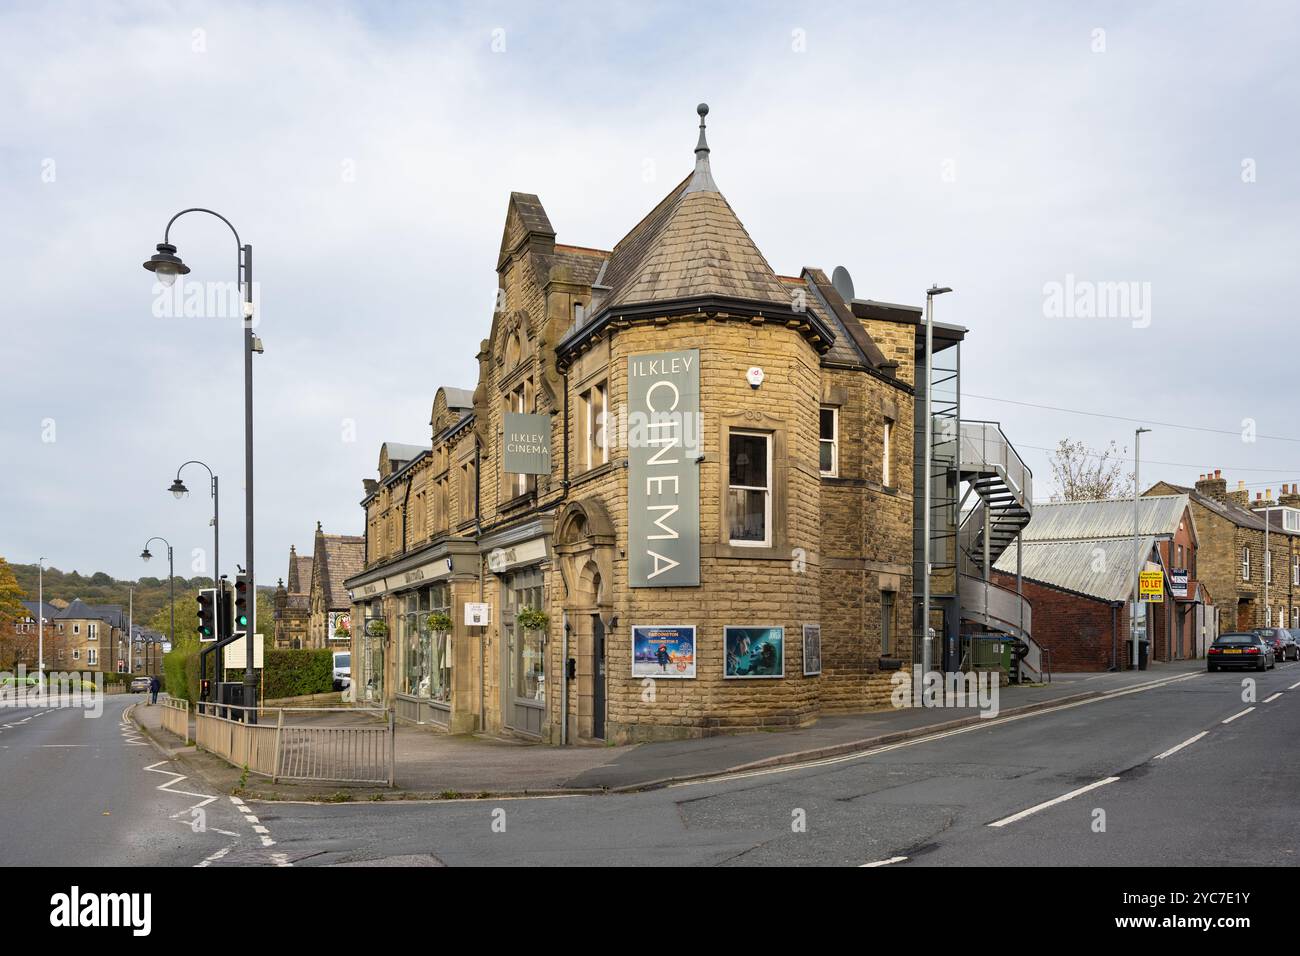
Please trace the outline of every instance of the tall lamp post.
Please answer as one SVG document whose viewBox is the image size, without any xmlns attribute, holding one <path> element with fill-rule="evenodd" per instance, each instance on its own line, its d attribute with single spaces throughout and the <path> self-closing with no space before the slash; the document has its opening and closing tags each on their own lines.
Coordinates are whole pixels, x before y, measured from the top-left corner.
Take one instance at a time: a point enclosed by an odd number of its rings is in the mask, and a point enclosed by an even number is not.
<svg viewBox="0 0 1300 956">
<path fill-rule="evenodd" d="M 147 562 L 153 557 L 149 549 L 149 544 L 156 540 L 161 541 L 167 546 L 167 553 L 169 568 L 170 602 L 171 609 L 170 618 L 170 637 L 173 647 L 175 647 L 175 590 L 174 557 L 172 545 L 166 539 L 159 536 L 153 536 L 146 541 L 140 557 Z M 148 656 L 146 656 L 146 670 L 148 670 Z"/>
<path fill-rule="evenodd" d="M 212 579 L 215 587 L 220 588 L 219 535 L 219 478 L 205 462 L 198 460 L 189 460 L 178 467 L 175 479 L 168 489 L 176 499 L 180 500 L 188 496 L 189 490 L 180 477 L 183 469 L 191 464 L 200 466 L 206 470 L 210 479 L 210 492 L 213 504 L 213 515 L 210 523 L 213 529 L 213 542 L 214 546 Z M 214 666 L 213 689 L 219 701 L 223 673 L 221 665 L 223 656 L 220 647 L 215 647 L 214 652 Z"/>
<path fill-rule="evenodd" d="M 924 387 L 924 412 L 923 489 L 922 499 L 923 517 L 923 538 L 921 635 L 922 682 L 931 669 L 933 652 L 930 634 L 931 574 L 931 488 L 933 424 L 931 407 L 933 335 L 932 309 L 934 296 L 951 292 L 952 288 L 933 285 L 926 293 Z"/>
<path fill-rule="evenodd" d="M 45 559 L 42 555 L 38 560 L 38 676 L 38 693 L 44 695 L 43 628 L 44 613 L 43 590 L 43 567 Z"/>
<path fill-rule="evenodd" d="M 209 209 L 194 207 L 180 211 L 169 220 L 165 228 L 163 241 L 156 246 L 156 253 L 142 265 L 165 286 L 170 286 L 178 275 L 188 274 L 191 270 L 176 254 L 176 247 L 169 242 L 171 226 L 182 216 L 195 211 L 211 215 L 225 223 L 234 236 L 237 247 L 237 277 L 243 288 L 243 323 L 245 472 L 246 544 L 245 566 L 250 594 L 249 649 L 256 629 L 256 589 L 254 571 L 254 492 L 252 355 L 262 350 L 261 342 L 254 333 L 252 244 L 243 244 L 233 224 L 223 216 Z M 255 708 L 257 688 L 252 653 L 246 655 L 245 681 L 243 703 L 246 708 Z M 244 710 L 248 722 L 256 722 L 256 709 Z M 214 582 L 218 576 L 214 568 Z"/>
<path fill-rule="evenodd" d="M 1140 604 L 1140 586 L 1141 556 L 1139 550 L 1139 532 L 1140 528 L 1138 502 L 1140 476 L 1140 438 L 1142 434 L 1150 432 L 1149 428 L 1141 427 L 1135 430 L 1135 461 L 1133 503 L 1133 533 L 1134 555 L 1133 601 L 1130 630 L 1130 639 L 1133 647 L 1132 654 L 1132 666 L 1134 670 L 1139 669 L 1139 650 L 1136 627 Z"/>
</svg>

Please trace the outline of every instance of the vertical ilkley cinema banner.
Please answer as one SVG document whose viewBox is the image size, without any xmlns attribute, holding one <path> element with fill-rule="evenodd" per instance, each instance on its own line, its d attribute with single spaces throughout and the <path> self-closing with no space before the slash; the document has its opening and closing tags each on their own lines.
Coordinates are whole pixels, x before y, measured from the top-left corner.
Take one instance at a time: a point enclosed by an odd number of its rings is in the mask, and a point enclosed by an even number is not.
<svg viewBox="0 0 1300 956">
<path fill-rule="evenodd" d="M 699 462 L 702 451 L 700 400 L 699 350 L 632 354 L 628 360 L 628 395 L 627 434 L 629 462 L 628 557 L 630 587 L 698 586 L 699 582 Z"/>
</svg>

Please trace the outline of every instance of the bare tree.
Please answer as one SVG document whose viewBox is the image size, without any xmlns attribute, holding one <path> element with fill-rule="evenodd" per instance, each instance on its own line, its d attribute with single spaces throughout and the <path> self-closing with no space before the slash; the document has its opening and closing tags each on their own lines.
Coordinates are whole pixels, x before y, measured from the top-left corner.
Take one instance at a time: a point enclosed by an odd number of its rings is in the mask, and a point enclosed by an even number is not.
<svg viewBox="0 0 1300 956">
<path fill-rule="evenodd" d="M 1128 449 L 1118 447 L 1113 440 L 1105 450 L 1093 450 L 1083 443 L 1062 439 L 1051 456 L 1050 463 L 1055 490 L 1052 501 L 1072 501 L 1123 498 L 1132 494 L 1134 477 L 1133 473 L 1124 471 L 1123 462 Z"/>
</svg>

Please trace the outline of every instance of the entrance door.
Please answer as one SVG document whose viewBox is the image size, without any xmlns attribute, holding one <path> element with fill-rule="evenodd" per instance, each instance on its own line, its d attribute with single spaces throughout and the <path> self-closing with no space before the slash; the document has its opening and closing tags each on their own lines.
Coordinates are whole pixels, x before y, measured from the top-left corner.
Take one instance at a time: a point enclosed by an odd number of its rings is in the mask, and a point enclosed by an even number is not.
<svg viewBox="0 0 1300 956">
<path fill-rule="evenodd" d="M 593 688 L 592 695 L 593 719 L 592 737 L 599 739 L 605 739 L 606 693 L 606 646 L 605 629 L 599 614 L 593 614 L 592 619 Z"/>
</svg>

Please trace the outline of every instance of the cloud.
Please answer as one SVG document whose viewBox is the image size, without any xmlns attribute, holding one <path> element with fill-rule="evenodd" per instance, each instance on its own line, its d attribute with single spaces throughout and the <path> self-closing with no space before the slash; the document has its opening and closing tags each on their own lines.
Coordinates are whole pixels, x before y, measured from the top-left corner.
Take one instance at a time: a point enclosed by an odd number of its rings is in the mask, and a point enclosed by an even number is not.
<svg viewBox="0 0 1300 956">
<path fill-rule="evenodd" d="M 13 464 L 0 478 L 0 552 L 136 576 L 139 541 L 153 533 L 205 544 L 205 505 L 173 502 L 164 490 L 180 461 L 203 457 L 222 475 L 225 555 L 242 551 L 242 371 L 237 325 L 152 318 L 150 280 L 140 268 L 173 211 L 200 204 L 228 215 L 255 249 L 265 355 L 256 360 L 259 580 L 283 575 L 287 545 L 308 546 L 317 518 L 331 531 L 361 531 L 361 477 L 372 476 L 381 440 L 423 441 L 437 385 L 474 386 L 474 353 L 490 322 L 495 258 L 509 191 L 538 192 L 563 242 L 610 247 L 691 167 L 696 101 L 709 100 L 714 173 L 722 189 L 778 272 L 848 265 L 863 297 L 916 303 L 933 280 L 954 286 L 936 317 L 968 327 L 962 385 L 972 393 L 1230 428 L 1249 415 L 1264 433 L 1294 434 L 1287 349 L 1273 348 L 1296 293 L 1296 133 L 1286 117 L 1297 94 L 1296 12 L 1273 4 L 1216 10 L 1043 7 L 1028 11 L 967 7 L 610 5 L 532 6 L 154 3 L 139 5 L 10 5 L 0 17 L 0 202 L 12 227 L 0 238 L 7 309 L 0 437 Z M 1246 480 L 1300 480 L 1296 445 L 1156 430 L 1143 445 L 1153 459 L 1297 472 L 1242 472 Z M 1092 281 L 1147 281 L 1153 288 L 1153 323 L 1045 319 L 1042 286 L 1071 274 Z M 1065 435 L 1100 445 L 1132 435 L 1128 424 L 969 399 L 966 416 L 1003 419 L 1012 440 L 1048 448 Z M 189 216 L 172 233 L 199 281 L 233 278 L 234 242 L 218 221 Z M 1197 467 L 1166 467 L 1158 474 L 1188 481 Z M 1257 182 L 1240 181 L 1242 159 L 1257 161 Z M 42 421 L 56 420 L 58 442 L 41 442 Z M 1025 451 L 1044 485 L 1046 459 Z M 1106 52 L 1092 52 L 1096 28 L 1105 29 Z M 343 420 L 355 421 L 357 441 L 344 442 Z"/>
</svg>

